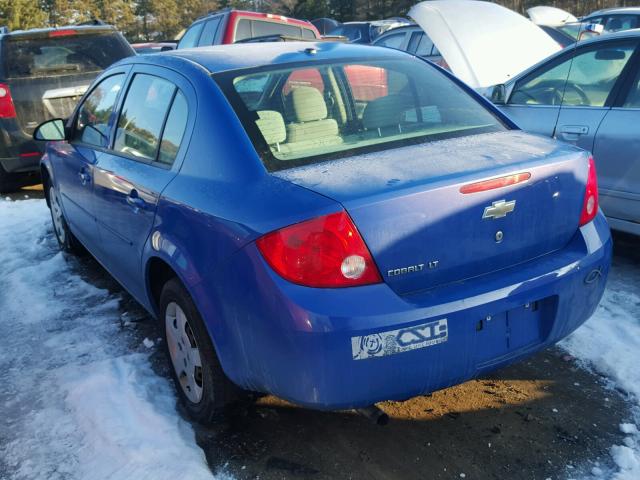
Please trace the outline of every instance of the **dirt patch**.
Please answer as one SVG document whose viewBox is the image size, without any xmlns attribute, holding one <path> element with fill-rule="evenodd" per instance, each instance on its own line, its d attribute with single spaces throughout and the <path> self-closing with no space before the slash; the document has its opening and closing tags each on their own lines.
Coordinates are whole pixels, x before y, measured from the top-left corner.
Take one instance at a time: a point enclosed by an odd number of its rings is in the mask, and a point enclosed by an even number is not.
<svg viewBox="0 0 640 480">
<path fill-rule="evenodd" d="M 263 398 L 254 406 L 230 415 L 222 424 L 209 429 L 198 428 L 199 440 L 214 470 L 224 469 L 238 478 L 278 479 L 282 478 L 421 479 L 537 479 L 556 478 L 574 467 L 609 463 L 608 448 L 622 439 L 617 425 L 628 417 L 628 407 L 618 394 L 604 388 L 599 379 L 579 368 L 571 358 L 555 349 L 538 355 L 529 361 L 506 368 L 495 375 L 403 402 L 385 402 L 378 405 L 392 418 L 387 426 L 381 427 L 352 412 L 323 413 L 297 408 L 273 397 Z"/>
</svg>

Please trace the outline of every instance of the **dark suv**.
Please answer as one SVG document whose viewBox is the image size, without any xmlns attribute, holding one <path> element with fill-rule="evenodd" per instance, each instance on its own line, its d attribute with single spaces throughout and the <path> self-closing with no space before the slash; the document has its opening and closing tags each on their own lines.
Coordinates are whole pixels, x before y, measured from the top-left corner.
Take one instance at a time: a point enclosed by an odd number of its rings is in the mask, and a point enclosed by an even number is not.
<svg viewBox="0 0 640 480">
<path fill-rule="evenodd" d="M 95 77 L 104 69 L 116 61 L 135 54 L 126 39 L 110 25 L 92 25 L 9 32 L 0 30 L 0 192 L 8 192 L 23 186 L 39 183 L 39 161 L 42 154 L 42 146 L 32 140 L 32 133 L 36 126 L 47 119 L 69 117 L 77 102 Z"/>
</svg>

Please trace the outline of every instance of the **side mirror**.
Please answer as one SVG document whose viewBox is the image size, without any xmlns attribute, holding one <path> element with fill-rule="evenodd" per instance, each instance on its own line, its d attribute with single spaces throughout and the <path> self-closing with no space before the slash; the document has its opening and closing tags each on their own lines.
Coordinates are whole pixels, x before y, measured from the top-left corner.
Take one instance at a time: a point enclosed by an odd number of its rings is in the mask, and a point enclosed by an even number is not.
<svg viewBox="0 0 640 480">
<path fill-rule="evenodd" d="M 171 46 L 166 45 L 161 47 L 160 52 L 171 51 L 175 49 L 175 47 L 171 47 Z"/>
<path fill-rule="evenodd" d="M 33 137 L 34 139 L 40 141 L 58 141 L 67 139 L 64 120 L 60 119 L 54 119 L 43 122 L 34 130 Z"/>
<path fill-rule="evenodd" d="M 506 86 L 503 84 L 499 84 L 494 86 L 490 96 L 490 100 L 495 104 L 506 104 L 507 98 Z"/>
</svg>

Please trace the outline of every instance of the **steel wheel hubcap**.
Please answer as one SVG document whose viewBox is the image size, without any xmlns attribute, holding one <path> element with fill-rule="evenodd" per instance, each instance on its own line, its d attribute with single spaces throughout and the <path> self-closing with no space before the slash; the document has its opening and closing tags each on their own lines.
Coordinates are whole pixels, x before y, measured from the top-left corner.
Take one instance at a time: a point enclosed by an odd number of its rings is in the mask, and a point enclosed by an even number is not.
<svg viewBox="0 0 640 480">
<path fill-rule="evenodd" d="M 57 236 L 61 243 L 64 243 L 65 239 L 65 232 L 63 226 L 63 215 L 62 210 L 59 203 L 57 193 L 54 187 L 50 187 L 49 192 L 51 211 L 54 228 Z"/>
<path fill-rule="evenodd" d="M 170 302 L 167 307 L 165 314 L 165 323 L 167 344 L 174 369 L 183 392 L 192 403 L 199 403 L 203 396 L 202 365 L 199 350 L 188 319 L 181 307 L 174 302 Z"/>
</svg>

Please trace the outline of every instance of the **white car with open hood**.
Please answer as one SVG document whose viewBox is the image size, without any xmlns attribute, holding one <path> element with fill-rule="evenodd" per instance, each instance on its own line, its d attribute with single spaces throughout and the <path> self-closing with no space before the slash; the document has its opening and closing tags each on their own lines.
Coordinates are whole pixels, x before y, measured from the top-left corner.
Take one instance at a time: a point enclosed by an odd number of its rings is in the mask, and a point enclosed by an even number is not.
<svg viewBox="0 0 640 480">
<path fill-rule="evenodd" d="M 409 12 L 409 16 L 419 24 L 433 42 L 454 74 L 472 87 L 478 89 L 504 83 L 514 76 L 558 51 L 562 48 L 546 33 L 531 21 L 515 12 L 499 5 L 489 2 L 469 0 L 429 0 L 414 5 Z"/>
<path fill-rule="evenodd" d="M 547 6 L 537 6 L 527 9 L 527 13 L 532 22 L 538 25 L 545 25 L 552 26 L 561 25 L 567 23 L 577 22 L 578 20 L 574 15 L 564 10 L 555 7 Z"/>
</svg>

